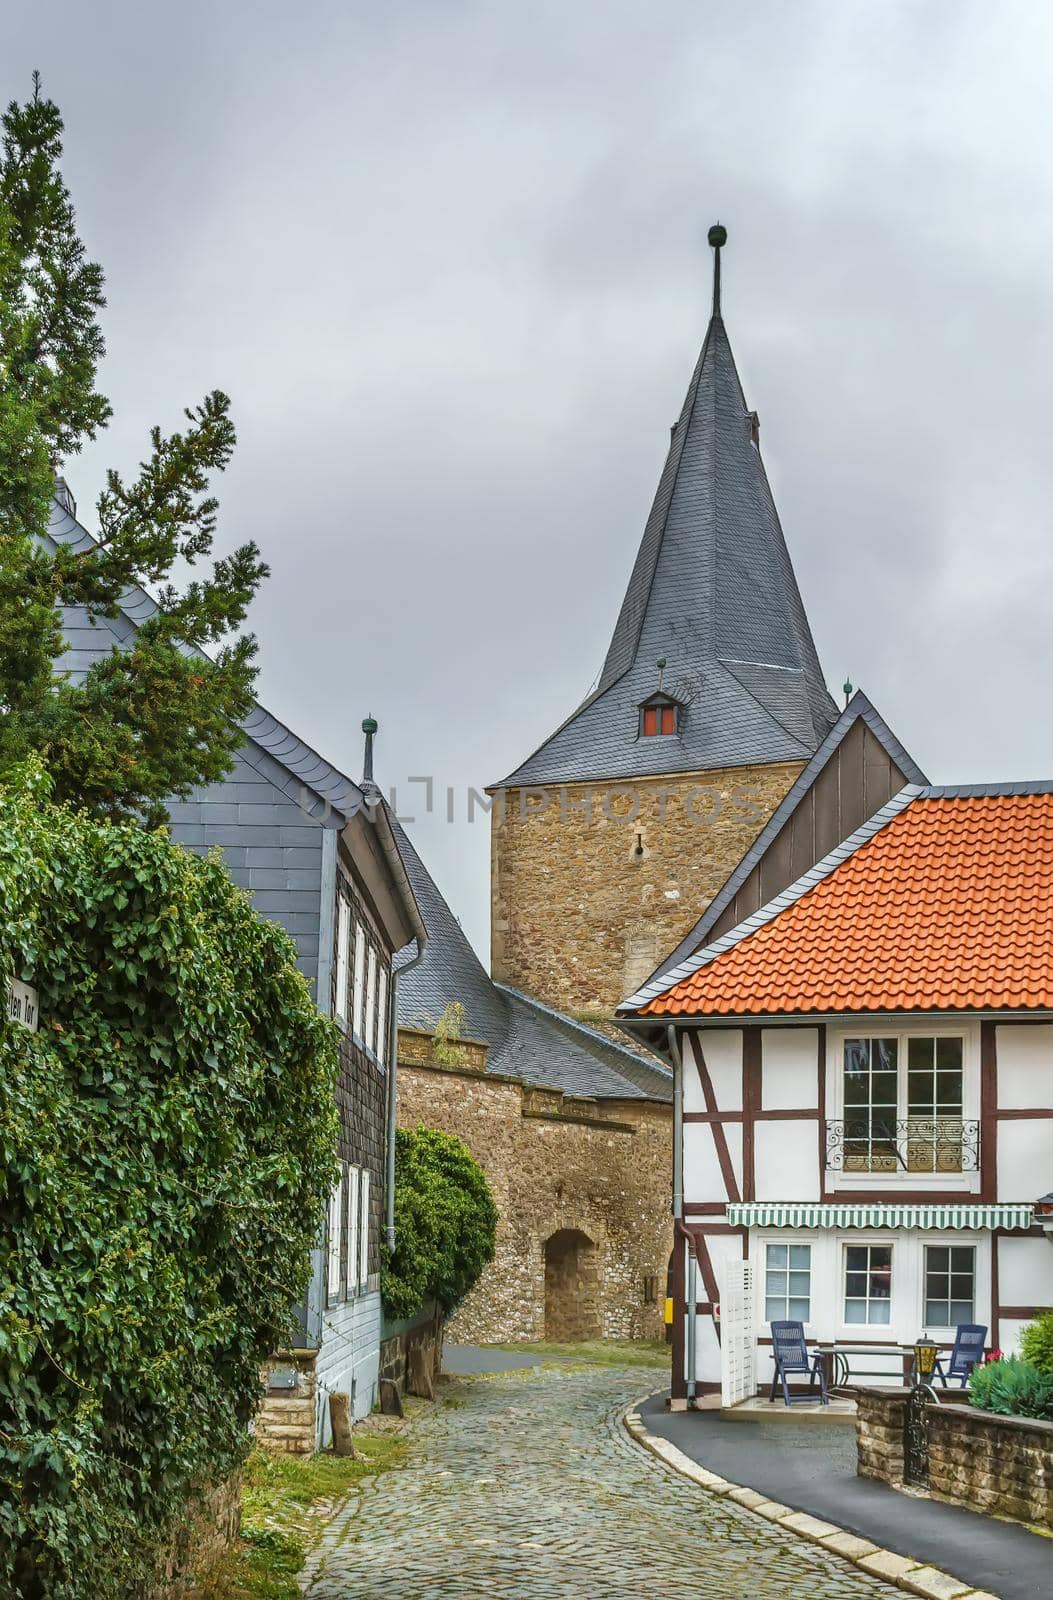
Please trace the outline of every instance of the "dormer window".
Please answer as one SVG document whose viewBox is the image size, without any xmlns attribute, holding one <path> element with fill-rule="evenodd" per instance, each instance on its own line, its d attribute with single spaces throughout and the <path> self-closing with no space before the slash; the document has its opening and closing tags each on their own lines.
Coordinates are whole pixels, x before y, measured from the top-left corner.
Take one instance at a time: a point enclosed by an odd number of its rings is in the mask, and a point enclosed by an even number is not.
<svg viewBox="0 0 1053 1600">
<path fill-rule="evenodd" d="M 639 706 L 639 736 L 644 737 L 676 735 L 679 731 L 680 704 L 674 698 L 664 693 L 657 693 Z"/>
</svg>

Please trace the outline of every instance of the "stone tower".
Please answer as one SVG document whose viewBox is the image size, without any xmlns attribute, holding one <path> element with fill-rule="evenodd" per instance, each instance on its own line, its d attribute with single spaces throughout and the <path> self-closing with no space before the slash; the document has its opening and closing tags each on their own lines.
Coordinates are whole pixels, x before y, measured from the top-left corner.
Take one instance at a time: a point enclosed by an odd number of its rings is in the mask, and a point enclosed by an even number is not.
<svg viewBox="0 0 1053 1600">
<path fill-rule="evenodd" d="M 544 743 L 492 791 L 492 968 L 495 979 L 574 1014 L 608 1014 L 647 977 L 697 920 L 832 726 L 838 712 L 828 693 L 760 454 L 757 416 L 746 405 L 721 313 L 720 268 L 725 229 L 710 229 L 714 258 L 713 308 L 597 687 Z"/>
</svg>

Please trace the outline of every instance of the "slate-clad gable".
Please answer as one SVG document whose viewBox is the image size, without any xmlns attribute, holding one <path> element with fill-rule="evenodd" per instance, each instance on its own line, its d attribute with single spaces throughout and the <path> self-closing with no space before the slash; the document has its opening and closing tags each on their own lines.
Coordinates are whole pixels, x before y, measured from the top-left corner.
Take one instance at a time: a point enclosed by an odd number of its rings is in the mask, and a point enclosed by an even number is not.
<svg viewBox="0 0 1053 1600">
<path fill-rule="evenodd" d="M 837 718 L 824 679 L 744 398 L 722 318 L 713 316 L 680 416 L 596 692 L 504 783 L 518 785 L 629 777 L 808 758 Z M 665 685 L 686 703 L 676 743 L 639 738 L 634 710 L 657 686 L 658 660 L 665 660 Z"/>
</svg>

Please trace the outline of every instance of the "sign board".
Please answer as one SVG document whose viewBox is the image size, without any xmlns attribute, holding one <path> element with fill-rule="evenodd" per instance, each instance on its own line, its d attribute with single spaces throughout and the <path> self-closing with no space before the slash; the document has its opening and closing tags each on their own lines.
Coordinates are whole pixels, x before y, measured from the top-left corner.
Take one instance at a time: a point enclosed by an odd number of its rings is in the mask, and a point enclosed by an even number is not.
<svg viewBox="0 0 1053 1600">
<path fill-rule="evenodd" d="M 8 1019 L 33 1031 L 37 1031 L 39 1010 L 38 992 L 33 987 L 18 980 L 11 979 L 8 988 Z"/>
</svg>

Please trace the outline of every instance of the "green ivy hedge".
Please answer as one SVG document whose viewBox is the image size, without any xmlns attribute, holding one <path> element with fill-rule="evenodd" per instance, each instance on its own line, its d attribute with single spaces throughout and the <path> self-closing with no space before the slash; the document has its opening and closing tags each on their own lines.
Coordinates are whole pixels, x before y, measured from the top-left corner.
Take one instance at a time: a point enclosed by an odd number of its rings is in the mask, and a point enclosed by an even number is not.
<svg viewBox="0 0 1053 1600">
<path fill-rule="evenodd" d="M 40 1029 L 35 1035 L 5 1020 L 0 1031 L 0 1593 L 28 1600 L 130 1600 L 147 1592 L 155 1548 L 194 1484 L 222 1477 L 242 1459 L 258 1395 L 260 1358 L 288 1337 L 290 1312 L 305 1290 L 310 1252 L 333 1177 L 335 1040 L 313 1005 L 287 936 L 259 918 L 216 860 L 203 861 L 171 845 L 165 833 L 97 822 L 48 805 L 44 778 L 32 773 L 18 792 L 0 791 L 0 956 L 7 970 L 40 990 Z"/>
<path fill-rule="evenodd" d="M 494 1254 L 497 1212 L 485 1175 L 461 1139 L 420 1125 L 414 1130 L 398 1129 L 396 1136 L 394 1207 L 395 1217 L 395 1250 L 383 1263 L 381 1289 L 386 1316 L 396 1321 L 415 1316 L 428 1300 L 435 1300 L 448 1313 L 466 1296 Z"/>
</svg>

